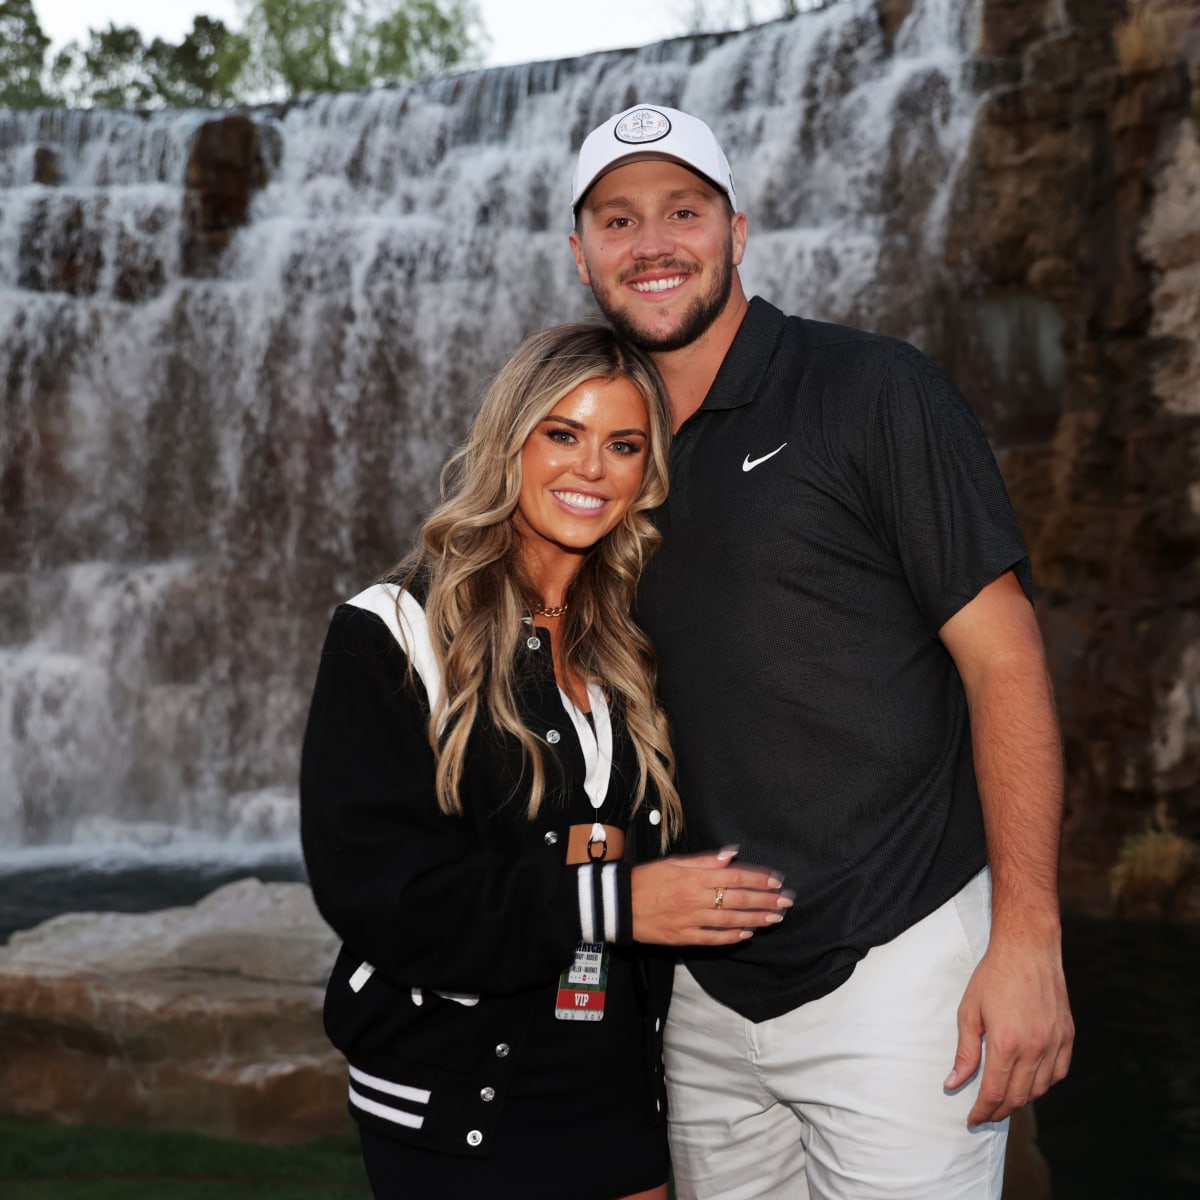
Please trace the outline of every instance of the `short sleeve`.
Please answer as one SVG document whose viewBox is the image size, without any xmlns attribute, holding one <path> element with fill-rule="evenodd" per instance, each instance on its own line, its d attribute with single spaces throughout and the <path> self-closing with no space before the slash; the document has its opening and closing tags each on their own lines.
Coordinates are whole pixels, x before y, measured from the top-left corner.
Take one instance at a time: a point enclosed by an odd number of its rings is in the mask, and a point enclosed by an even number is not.
<svg viewBox="0 0 1200 1200">
<path fill-rule="evenodd" d="M 980 425 L 959 391 L 942 372 L 912 347 L 901 346 L 883 376 L 874 412 L 869 447 L 869 481 L 876 520 L 898 559 L 923 619 L 932 636 L 985 586 L 1011 568 L 1032 601 L 1032 576 L 1027 549 L 993 454 Z"/>
</svg>

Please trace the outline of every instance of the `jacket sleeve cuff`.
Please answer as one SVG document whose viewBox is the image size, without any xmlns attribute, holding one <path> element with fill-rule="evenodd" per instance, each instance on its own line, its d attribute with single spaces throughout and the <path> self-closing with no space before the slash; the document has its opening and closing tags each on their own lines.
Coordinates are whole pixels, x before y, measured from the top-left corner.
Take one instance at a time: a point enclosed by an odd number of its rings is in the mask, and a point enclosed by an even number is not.
<svg viewBox="0 0 1200 1200">
<path fill-rule="evenodd" d="M 582 864 L 576 868 L 577 895 L 581 936 L 584 941 L 604 941 L 627 945 L 632 942 L 631 871 L 629 865 L 621 861 Z"/>
</svg>

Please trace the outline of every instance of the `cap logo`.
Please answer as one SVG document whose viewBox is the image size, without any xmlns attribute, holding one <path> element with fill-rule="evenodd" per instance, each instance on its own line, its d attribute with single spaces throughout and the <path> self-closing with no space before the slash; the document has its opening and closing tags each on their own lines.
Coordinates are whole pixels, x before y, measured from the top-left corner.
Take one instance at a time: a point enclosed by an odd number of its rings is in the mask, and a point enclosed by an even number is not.
<svg viewBox="0 0 1200 1200">
<path fill-rule="evenodd" d="M 618 141 L 630 144 L 642 144 L 661 140 L 671 132 L 671 124 L 666 115 L 656 110 L 647 108 L 639 108 L 625 115 L 614 128 L 614 135 Z"/>
</svg>

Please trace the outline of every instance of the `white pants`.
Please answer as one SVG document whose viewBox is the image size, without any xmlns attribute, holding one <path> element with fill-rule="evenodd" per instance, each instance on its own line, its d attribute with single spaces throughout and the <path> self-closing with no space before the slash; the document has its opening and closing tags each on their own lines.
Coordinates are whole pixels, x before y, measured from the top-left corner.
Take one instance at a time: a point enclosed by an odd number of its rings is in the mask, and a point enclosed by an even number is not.
<svg viewBox="0 0 1200 1200">
<path fill-rule="evenodd" d="M 708 996 L 684 967 L 678 968 L 665 1039 L 672 1161 L 678 1200 L 996 1200 L 1000 1197 L 1008 1121 L 968 1128 L 967 1117 L 978 1093 L 978 1075 L 953 1094 L 942 1089 L 954 1059 L 957 1037 L 956 1012 L 971 973 L 986 948 L 990 926 L 990 874 L 984 870 L 946 904 L 889 943 L 871 950 L 841 988 L 779 1017 L 754 1024 Z M 795 909 L 786 919 L 804 919 Z"/>
</svg>

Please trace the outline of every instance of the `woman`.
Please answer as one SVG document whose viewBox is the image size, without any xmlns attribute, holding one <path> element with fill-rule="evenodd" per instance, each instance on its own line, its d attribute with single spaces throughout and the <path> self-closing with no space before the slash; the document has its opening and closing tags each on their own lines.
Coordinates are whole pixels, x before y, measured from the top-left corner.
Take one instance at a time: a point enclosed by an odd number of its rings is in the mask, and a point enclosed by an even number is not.
<svg viewBox="0 0 1200 1200">
<path fill-rule="evenodd" d="M 425 522 L 418 546 L 392 577 L 336 609 L 322 657 L 304 745 L 301 786 L 303 847 L 316 902 L 343 942 L 326 996 L 326 1028 L 350 1062 L 350 1112 L 359 1124 L 367 1171 L 376 1197 L 494 1197 L 665 1200 L 667 1173 L 659 1039 L 669 991 L 670 961 L 632 943 L 728 944 L 777 919 L 787 902 L 769 872 L 730 866 L 733 852 L 656 861 L 681 823 L 666 722 L 654 694 L 651 648 L 629 615 L 638 574 L 659 539 L 645 512 L 664 501 L 670 422 L 661 384 L 651 362 L 602 326 L 578 325 L 548 330 L 527 340 L 491 385 L 464 446 L 446 466 L 442 503 Z"/>
</svg>

